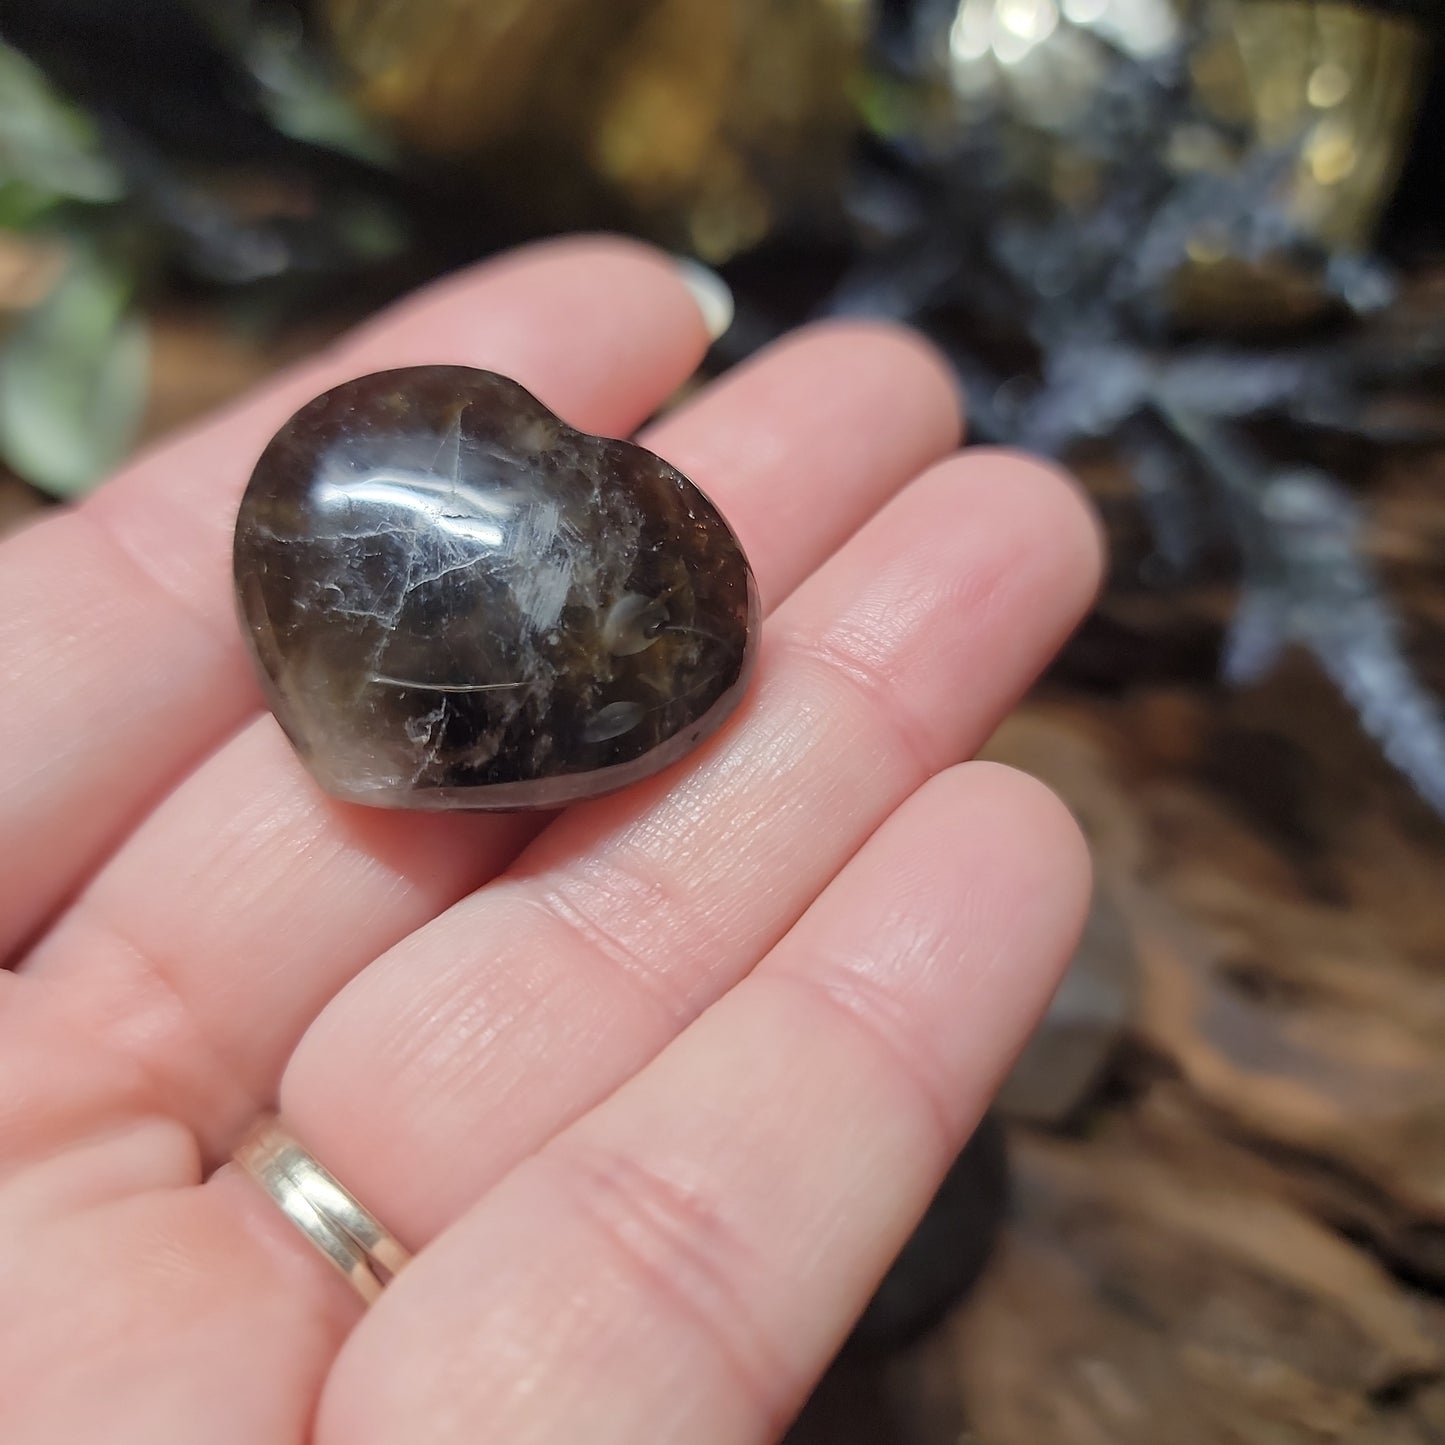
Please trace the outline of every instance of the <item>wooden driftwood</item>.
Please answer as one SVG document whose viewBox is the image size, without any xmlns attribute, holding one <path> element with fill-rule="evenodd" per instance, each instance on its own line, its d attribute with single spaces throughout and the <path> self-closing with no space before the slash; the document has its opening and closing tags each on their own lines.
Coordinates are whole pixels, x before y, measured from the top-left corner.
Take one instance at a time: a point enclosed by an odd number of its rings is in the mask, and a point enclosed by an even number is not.
<svg viewBox="0 0 1445 1445">
<path fill-rule="evenodd" d="M 1307 659 L 1292 659 L 1264 685 L 1232 695 L 1207 682 L 1161 678 L 1103 696 L 1052 688 L 1003 727 L 989 752 L 1046 779 L 1074 806 L 1093 842 L 1101 896 L 1122 921 L 1110 967 L 1134 971 L 1131 1016 L 1093 1093 L 1056 1118 L 1012 1128 L 1013 1206 L 1005 1235 L 985 1280 L 939 1330 L 892 1360 L 840 1364 L 797 1428 L 796 1440 L 941 1445 L 1417 1445 L 1445 1441 L 1445 829 L 1384 764 Z M 1410 616 L 1428 629 L 1440 622 L 1425 554 L 1439 533 L 1436 505 L 1417 495 L 1425 519 L 1395 533 L 1397 576 L 1411 575 Z"/>
</svg>

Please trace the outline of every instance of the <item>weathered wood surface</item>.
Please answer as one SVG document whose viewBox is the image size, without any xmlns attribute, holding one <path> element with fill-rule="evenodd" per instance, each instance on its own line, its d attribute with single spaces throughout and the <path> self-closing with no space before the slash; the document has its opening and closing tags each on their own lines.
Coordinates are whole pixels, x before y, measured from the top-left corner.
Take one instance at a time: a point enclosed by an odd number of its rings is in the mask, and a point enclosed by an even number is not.
<svg viewBox="0 0 1445 1445">
<path fill-rule="evenodd" d="M 1093 840 L 1101 895 L 1122 921 L 1110 945 L 1133 976 L 1128 1025 L 1109 1069 L 1060 1127 L 1013 1126 L 1013 1213 L 992 1267 L 975 1294 L 924 1340 L 890 1361 L 840 1364 L 797 1429 L 796 1441 L 949 1445 L 1417 1445 L 1445 1441 L 1445 829 L 1382 763 L 1307 659 L 1295 658 L 1265 684 L 1237 695 L 1185 677 L 1123 686 L 1113 697 L 1052 686 L 1001 729 L 989 752 L 1049 780 L 1074 807 Z M 1400 479 L 1378 522 L 1427 664 L 1440 671 L 1445 491 L 1423 492 L 1419 470 Z"/>
</svg>

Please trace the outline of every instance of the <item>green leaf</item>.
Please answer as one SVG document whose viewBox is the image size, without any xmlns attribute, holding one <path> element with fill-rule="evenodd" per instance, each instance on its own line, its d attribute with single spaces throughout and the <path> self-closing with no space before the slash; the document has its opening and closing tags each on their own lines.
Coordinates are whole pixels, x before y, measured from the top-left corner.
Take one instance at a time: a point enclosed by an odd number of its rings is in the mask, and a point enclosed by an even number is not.
<svg viewBox="0 0 1445 1445">
<path fill-rule="evenodd" d="M 14 49 L 0 42 L 0 191 L 14 185 L 46 196 L 96 203 L 112 202 L 122 194 L 123 182 L 117 170 L 103 154 L 95 129 L 87 116 L 57 93 L 36 66 Z"/>
<path fill-rule="evenodd" d="M 0 451 L 15 471 L 54 496 L 74 496 L 90 488 L 122 459 L 133 443 L 147 394 L 149 346 L 145 322 L 129 310 L 130 279 L 87 252 L 78 252 L 68 272 L 50 296 L 26 314 L 9 334 L 0 355 Z"/>
<path fill-rule="evenodd" d="M 0 229 L 16 231 L 32 226 L 55 210 L 64 199 L 52 191 L 21 180 L 10 180 L 0 174 Z"/>
<path fill-rule="evenodd" d="M 192 0 L 192 9 L 258 84 L 258 100 L 272 124 L 283 134 L 382 166 L 395 164 L 397 157 L 395 143 L 348 99 L 334 71 L 307 38 L 301 24 L 292 8 L 252 4 L 247 0 L 219 4 L 216 0 Z"/>
</svg>

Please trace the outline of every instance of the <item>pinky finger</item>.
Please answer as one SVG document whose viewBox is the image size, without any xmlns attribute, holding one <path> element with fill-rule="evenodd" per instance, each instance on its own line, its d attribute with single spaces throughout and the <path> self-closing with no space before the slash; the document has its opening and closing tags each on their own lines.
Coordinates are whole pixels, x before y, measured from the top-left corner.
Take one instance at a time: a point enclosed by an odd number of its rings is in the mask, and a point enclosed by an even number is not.
<svg viewBox="0 0 1445 1445">
<path fill-rule="evenodd" d="M 1088 857 L 1074 825 L 1057 801 L 1029 779 L 987 764 L 970 764 L 935 778 L 893 815 L 758 969 L 612 1098 L 552 1141 L 431 1247 L 396 1284 L 346 1345 L 322 1402 L 317 1441 L 493 1441 L 685 1442 L 689 1445 L 754 1445 L 777 1438 L 838 1346 L 972 1128 L 1044 1004 L 1075 941 L 1088 896 Z"/>
</svg>

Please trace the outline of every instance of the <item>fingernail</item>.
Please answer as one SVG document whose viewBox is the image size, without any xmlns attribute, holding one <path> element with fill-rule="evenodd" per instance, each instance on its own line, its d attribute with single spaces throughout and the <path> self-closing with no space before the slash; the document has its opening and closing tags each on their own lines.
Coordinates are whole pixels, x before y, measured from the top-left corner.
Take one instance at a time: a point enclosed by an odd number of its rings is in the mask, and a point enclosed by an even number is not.
<svg viewBox="0 0 1445 1445">
<path fill-rule="evenodd" d="M 680 256 L 675 258 L 678 270 L 684 283 L 693 296 L 701 312 L 710 341 L 716 341 L 728 330 L 734 318 L 735 306 L 733 294 L 725 281 L 716 272 L 691 258 Z"/>
</svg>

